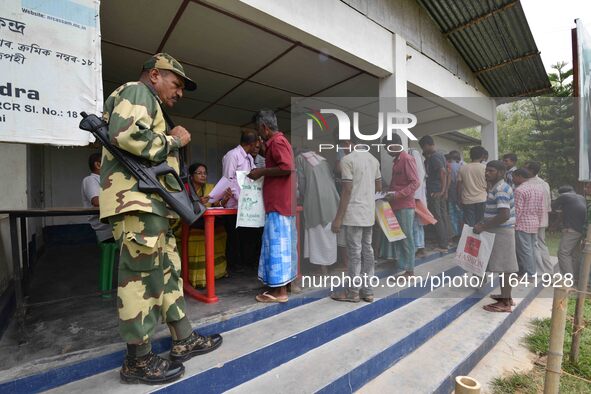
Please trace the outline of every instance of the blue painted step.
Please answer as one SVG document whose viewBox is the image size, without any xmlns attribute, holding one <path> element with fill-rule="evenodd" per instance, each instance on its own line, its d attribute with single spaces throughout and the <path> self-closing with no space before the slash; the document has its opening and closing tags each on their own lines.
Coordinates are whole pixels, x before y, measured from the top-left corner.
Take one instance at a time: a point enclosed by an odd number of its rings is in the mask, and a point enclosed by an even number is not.
<svg viewBox="0 0 591 394">
<path fill-rule="evenodd" d="M 35 393 L 45 391 L 99 374 L 119 367 L 124 357 L 124 350 L 78 362 L 32 375 L 0 383 L 0 392 L 25 393 Z M 196 328 L 199 332 L 206 335 L 219 332 L 224 333 L 288 311 L 321 299 L 328 296 L 329 290 L 322 289 L 309 292 L 300 297 L 292 297 L 288 304 L 273 304 L 260 309 L 235 316 L 226 320 Z M 167 352 L 170 347 L 170 337 L 157 339 L 153 343 L 154 352 L 161 353 Z M 417 268 L 425 264 L 431 263 L 443 255 L 439 253 L 435 253 L 424 258 L 417 260 Z M 389 268 L 376 273 L 380 277 L 384 277 L 392 273 Z"/>
<path fill-rule="evenodd" d="M 233 389 L 230 393 L 271 392 L 291 393 L 302 392 L 342 393 L 351 391 L 370 380 L 399 360 L 411 353 L 452 322 L 482 298 L 487 292 L 464 289 L 459 290 L 443 288 L 435 291 L 431 294 L 368 323 L 299 357 L 279 366 L 260 376 Z M 391 392 L 392 387 L 385 392 Z"/>
<path fill-rule="evenodd" d="M 542 288 L 522 287 L 513 289 L 513 295 L 517 304 L 514 308 L 512 313 L 492 313 L 484 311 L 481 306 L 491 303 L 491 299 L 483 299 L 459 318 L 410 355 L 386 370 L 374 379 L 368 382 L 367 376 L 362 378 L 352 370 L 349 378 L 354 390 L 360 389 L 359 393 L 375 393 L 393 385 L 397 388 L 397 392 L 428 393 L 450 393 L 454 388 L 456 376 L 468 374 L 474 367 L 492 348 L 520 315 L 533 299 L 538 295 Z M 345 384 L 336 382 L 329 386 L 328 392 L 337 392 L 345 388 Z"/>
<path fill-rule="evenodd" d="M 371 304 L 362 303 L 358 304 L 338 303 L 328 299 L 321 300 L 226 333 L 224 346 L 217 351 L 206 356 L 193 359 L 185 363 L 187 370 L 183 380 L 166 387 L 165 391 L 183 392 L 199 386 L 199 392 L 222 392 L 271 369 L 360 326 L 402 307 L 430 292 L 429 286 L 424 288 L 409 288 L 399 292 L 394 289 L 380 288 L 376 289 L 376 297 L 385 296 Z M 93 388 L 99 388 L 96 392 L 107 392 L 129 391 L 128 386 L 123 386 L 118 382 L 117 369 L 93 377 L 58 388 L 55 392 L 66 392 L 77 391 L 94 392 Z M 464 272 L 458 267 L 454 267 L 452 258 L 431 263 L 420 269 L 432 272 L 447 268 L 446 275 L 451 276 Z"/>
</svg>

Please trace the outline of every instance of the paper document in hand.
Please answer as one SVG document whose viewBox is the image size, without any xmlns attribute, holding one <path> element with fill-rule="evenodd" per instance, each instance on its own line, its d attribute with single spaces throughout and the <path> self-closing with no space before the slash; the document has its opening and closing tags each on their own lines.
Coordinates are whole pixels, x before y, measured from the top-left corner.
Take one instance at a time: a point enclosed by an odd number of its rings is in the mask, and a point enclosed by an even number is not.
<svg viewBox="0 0 591 394">
<path fill-rule="evenodd" d="M 389 192 L 376 192 L 374 198 L 376 200 L 384 199 L 389 195 L 393 195 L 396 193 L 391 191 Z"/>
<path fill-rule="evenodd" d="M 234 194 L 237 186 L 236 182 L 225 177 L 222 177 L 215 186 L 209 195 L 209 202 L 213 202 L 218 201 L 222 199 L 227 188 L 231 188 Z"/>
</svg>

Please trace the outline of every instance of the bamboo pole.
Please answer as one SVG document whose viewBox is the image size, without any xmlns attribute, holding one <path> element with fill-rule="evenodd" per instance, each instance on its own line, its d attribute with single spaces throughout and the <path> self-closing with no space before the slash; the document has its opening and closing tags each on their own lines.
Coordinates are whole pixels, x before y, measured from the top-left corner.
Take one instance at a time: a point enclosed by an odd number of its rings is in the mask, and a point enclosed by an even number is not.
<svg viewBox="0 0 591 394">
<path fill-rule="evenodd" d="M 554 291 L 553 306 L 552 310 L 550 339 L 544 386 L 544 394 L 558 394 L 559 390 L 563 352 L 563 347 L 565 332 L 567 307 L 568 301 L 568 289 L 564 287 L 556 287 Z"/>
<path fill-rule="evenodd" d="M 583 252 L 584 255 L 583 264 L 579 272 L 578 285 L 578 290 L 580 291 L 577 296 L 573 327 L 572 342 L 570 356 L 570 361 L 574 363 L 578 362 L 579 357 L 580 343 L 583 327 L 584 329 L 584 306 L 586 297 L 585 293 L 587 290 L 590 272 L 591 270 L 591 226 L 589 226 L 587 230 L 587 234 L 585 242 L 585 246 Z"/>
</svg>

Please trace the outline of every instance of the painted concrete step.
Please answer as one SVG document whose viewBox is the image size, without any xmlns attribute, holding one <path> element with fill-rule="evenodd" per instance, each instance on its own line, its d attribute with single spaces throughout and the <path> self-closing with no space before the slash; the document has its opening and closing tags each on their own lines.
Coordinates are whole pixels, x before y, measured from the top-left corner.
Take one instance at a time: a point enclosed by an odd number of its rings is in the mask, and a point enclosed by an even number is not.
<svg viewBox="0 0 591 394">
<path fill-rule="evenodd" d="M 375 371 L 383 371 L 397 361 L 413 351 L 440 331 L 482 298 L 486 292 L 470 289 L 439 288 L 430 294 L 350 332 L 264 374 L 229 391 L 229 393 L 251 393 L 266 392 L 299 393 L 332 392 L 336 393 L 349 392 L 362 385 L 372 378 Z M 393 385 L 385 392 L 393 392 Z"/>
<path fill-rule="evenodd" d="M 164 387 L 167 392 L 186 392 L 198 387 L 201 393 L 224 391 L 266 372 L 278 365 L 297 357 L 358 327 L 406 305 L 427 294 L 431 289 L 427 287 L 391 288 L 384 286 L 375 289 L 376 301 L 370 304 L 363 302 L 356 304 L 336 302 L 326 298 L 291 309 L 282 313 L 224 333 L 224 344 L 219 350 L 204 356 L 195 358 L 185 363 L 186 373 L 182 380 Z M 148 392 L 154 389 L 143 385 L 127 386 L 119 383 L 118 368 L 105 372 L 56 388 L 51 392 L 60 393 L 84 392 L 89 393 L 117 392 L 136 393 Z M 454 265 L 452 255 L 416 267 L 417 275 L 436 275 L 445 271 L 448 276 L 460 275 L 463 271 Z"/>
<path fill-rule="evenodd" d="M 454 388 L 456 376 L 468 374 L 477 363 L 494 346 L 532 300 L 543 288 L 530 288 L 521 287 L 513 289 L 513 294 L 516 304 L 512 313 L 491 313 L 483 310 L 482 306 L 492 302 L 489 298 L 483 299 L 475 305 L 468 311 L 422 346 L 399 362 L 359 389 L 358 393 L 372 393 L 388 391 L 395 387 L 397 393 L 411 393 L 415 394 L 426 393 L 450 393 Z"/>
<path fill-rule="evenodd" d="M 124 345 L 118 343 L 73 353 L 49 357 L 24 364 L 10 370 L 0 371 L 0 392 L 39 392 L 51 389 L 119 367 L 124 356 Z M 196 328 L 205 335 L 213 333 L 224 333 L 301 306 L 305 304 L 317 301 L 328 296 L 329 291 L 325 289 L 316 290 L 307 289 L 304 293 L 290 297 L 290 302 L 286 304 L 256 304 L 234 310 L 225 310 L 214 319 L 210 316 L 200 320 Z M 170 337 L 162 326 L 157 331 L 153 344 L 154 351 L 160 353 L 168 351 L 170 346 Z M 392 274 L 393 268 L 389 262 L 383 262 L 376 267 L 376 275 L 382 278 Z M 434 261 L 446 255 L 439 253 L 433 253 L 416 260 L 417 267 Z"/>
</svg>

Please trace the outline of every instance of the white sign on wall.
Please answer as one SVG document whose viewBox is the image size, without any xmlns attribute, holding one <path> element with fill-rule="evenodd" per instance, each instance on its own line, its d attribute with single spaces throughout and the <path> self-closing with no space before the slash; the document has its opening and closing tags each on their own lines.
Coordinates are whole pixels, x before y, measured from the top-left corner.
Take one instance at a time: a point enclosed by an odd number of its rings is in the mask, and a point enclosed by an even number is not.
<svg viewBox="0 0 591 394">
<path fill-rule="evenodd" d="M 102 109 L 102 84 L 100 43 L 99 0 L 2 0 L 0 11 L 0 141 L 60 145 L 86 145 L 94 139 L 90 134 L 79 129 L 80 112 L 99 113 Z"/>
</svg>

